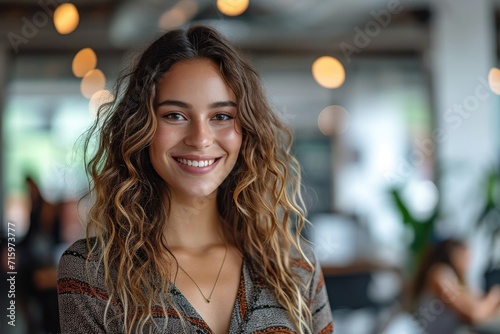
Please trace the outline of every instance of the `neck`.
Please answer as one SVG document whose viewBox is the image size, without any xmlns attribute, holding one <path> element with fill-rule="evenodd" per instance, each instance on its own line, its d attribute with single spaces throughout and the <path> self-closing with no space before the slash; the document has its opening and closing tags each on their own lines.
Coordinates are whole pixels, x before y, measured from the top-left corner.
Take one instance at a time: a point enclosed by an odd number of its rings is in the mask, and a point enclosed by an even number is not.
<svg viewBox="0 0 500 334">
<path fill-rule="evenodd" d="M 217 207 L 216 192 L 208 197 L 182 198 L 173 194 L 170 202 L 170 212 L 165 229 L 164 236 L 170 249 L 177 248 L 200 249 L 224 242 L 221 223 Z"/>
</svg>

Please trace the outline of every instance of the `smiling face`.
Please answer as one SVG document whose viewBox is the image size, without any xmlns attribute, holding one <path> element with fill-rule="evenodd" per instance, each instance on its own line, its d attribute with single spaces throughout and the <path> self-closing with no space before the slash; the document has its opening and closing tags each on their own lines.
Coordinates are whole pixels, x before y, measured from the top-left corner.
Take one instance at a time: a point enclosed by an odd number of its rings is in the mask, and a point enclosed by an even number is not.
<svg viewBox="0 0 500 334">
<path fill-rule="evenodd" d="M 201 59 L 178 62 L 162 78 L 157 90 L 156 103 L 157 130 L 149 149 L 150 159 L 155 170 L 168 185 L 172 196 L 206 197 L 214 193 L 233 168 L 238 157 L 242 140 L 241 127 L 237 119 L 237 107 L 235 94 L 223 79 L 217 65 L 209 59 Z"/>
</svg>

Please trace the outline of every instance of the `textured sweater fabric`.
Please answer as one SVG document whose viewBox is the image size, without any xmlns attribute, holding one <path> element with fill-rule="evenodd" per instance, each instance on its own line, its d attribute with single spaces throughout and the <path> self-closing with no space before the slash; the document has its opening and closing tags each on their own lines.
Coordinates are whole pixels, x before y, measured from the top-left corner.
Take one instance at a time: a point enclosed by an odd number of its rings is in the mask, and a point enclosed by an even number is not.
<svg viewBox="0 0 500 334">
<path fill-rule="evenodd" d="M 115 319 L 105 328 L 104 323 L 105 308 L 109 297 L 104 281 L 104 274 L 102 267 L 90 261 L 86 267 L 87 251 L 85 238 L 77 241 L 64 252 L 59 263 L 58 276 L 58 288 L 60 321 L 62 334 L 89 333 L 123 333 L 123 320 Z M 239 287 L 231 316 L 229 333 L 253 334 L 276 333 L 297 333 L 287 312 L 277 301 L 272 290 L 257 279 L 249 261 L 244 256 Z M 314 265 L 314 271 L 310 269 L 305 262 L 291 258 L 292 268 L 306 283 L 312 278 L 307 291 L 304 292 L 305 298 L 310 301 L 311 312 L 313 317 L 313 334 L 333 333 L 332 315 L 326 291 L 324 280 L 318 261 L 309 247 L 304 247 L 306 255 Z M 167 305 L 167 322 L 160 306 L 152 310 L 154 324 L 153 333 L 189 333 L 210 334 L 214 333 L 185 297 L 174 285 L 170 283 L 169 296 L 185 320 L 183 326 L 176 312 Z M 108 314 L 108 321 L 117 311 L 118 305 L 111 305 Z M 90 268 L 90 276 L 85 268 Z"/>
</svg>

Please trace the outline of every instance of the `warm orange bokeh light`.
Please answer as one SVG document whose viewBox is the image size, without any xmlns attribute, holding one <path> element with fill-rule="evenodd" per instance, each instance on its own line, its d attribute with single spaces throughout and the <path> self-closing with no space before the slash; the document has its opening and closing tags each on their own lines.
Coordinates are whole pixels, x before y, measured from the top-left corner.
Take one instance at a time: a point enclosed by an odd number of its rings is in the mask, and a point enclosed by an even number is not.
<svg viewBox="0 0 500 334">
<path fill-rule="evenodd" d="M 319 58 L 313 63 L 312 68 L 312 73 L 314 78 L 318 84 L 326 88 L 330 88 L 331 89 L 340 87 L 344 83 L 345 79 L 345 71 L 343 65 L 335 58 L 327 56 L 324 56 Z"/>
<path fill-rule="evenodd" d="M 114 95 L 108 90 L 99 90 L 93 94 L 89 102 L 89 111 L 91 115 L 96 116 L 101 105 L 111 102 L 114 100 Z"/>
<path fill-rule="evenodd" d="M 90 48 L 84 48 L 77 53 L 74 58 L 72 64 L 72 68 L 73 74 L 77 77 L 82 77 L 88 72 L 96 68 L 97 62 L 97 57 L 94 51 Z"/>
<path fill-rule="evenodd" d="M 81 92 L 83 96 L 90 99 L 94 93 L 104 89 L 106 83 L 106 79 L 104 74 L 100 69 L 95 69 L 88 72 L 83 78 L 81 84 Z"/>
<path fill-rule="evenodd" d="M 491 68 L 489 72 L 488 79 L 488 81 L 490 88 L 495 94 L 500 95 L 500 69 L 496 68 Z"/>
<path fill-rule="evenodd" d="M 347 111 L 342 107 L 338 105 L 330 105 L 323 109 L 318 117 L 318 126 L 321 133 L 328 136 L 341 134 L 347 130 L 349 122 L 349 115 Z"/>
<path fill-rule="evenodd" d="M 54 25 L 56 29 L 59 33 L 64 35 L 72 33 L 77 27 L 79 23 L 79 14 L 77 9 L 75 5 L 71 3 L 64 3 L 57 7 L 54 13 L 53 17 Z"/>
<path fill-rule="evenodd" d="M 229 16 L 237 16 L 242 14 L 248 8 L 249 4 L 249 0 L 217 0 L 217 7 L 222 14 Z"/>
</svg>

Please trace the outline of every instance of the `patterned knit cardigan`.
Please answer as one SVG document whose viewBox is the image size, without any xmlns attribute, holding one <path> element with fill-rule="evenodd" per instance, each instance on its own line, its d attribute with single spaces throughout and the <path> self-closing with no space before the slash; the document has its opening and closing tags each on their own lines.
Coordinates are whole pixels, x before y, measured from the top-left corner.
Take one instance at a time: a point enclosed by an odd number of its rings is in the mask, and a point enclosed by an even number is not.
<svg viewBox="0 0 500 334">
<path fill-rule="evenodd" d="M 89 267 L 94 274 L 92 281 L 87 274 L 86 269 L 87 248 L 85 238 L 76 242 L 65 251 L 59 263 L 58 274 L 58 286 L 60 321 L 62 334 L 89 333 L 123 333 L 123 323 L 118 320 L 112 321 L 106 331 L 104 324 L 105 307 L 109 296 L 104 283 L 104 273 L 100 265 L 95 276 L 96 263 L 91 262 Z M 271 289 L 258 281 L 248 260 L 244 258 L 240 282 L 230 322 L 230 328 L 229 333 L 253 334 L 268 333 L 297 333 L 286 310 L 278 303 Z M 313 334 L 320 334 L 333 333 L 332 315 L 327 295 L 323 276 L 319 264 L 310 247 L 304 245 L 306 255 L 314 265 L 313 271 L 302 261 L 291 258 L 292 267 L 306 283 L 313 276 L 308 289 L 305 293 L 306 300 L 310 301 L 311 312 L 313 317 Z M 189 333 L 212 334 L 213 332 L 194 308 L 176 287 L 171 283 L 169 291 L 169 298 L 173 301 L 185 320 L 183 326 L 176 312 L 172 309 L 167 309 L 168 322 L 159 307 L 153 310 L 153 319 L 156 326 L 151 332 L 156 333 Z M 108 320 L 116 313 L 118 305 L 112 305 L 108 313 Z"/>
</svg>

